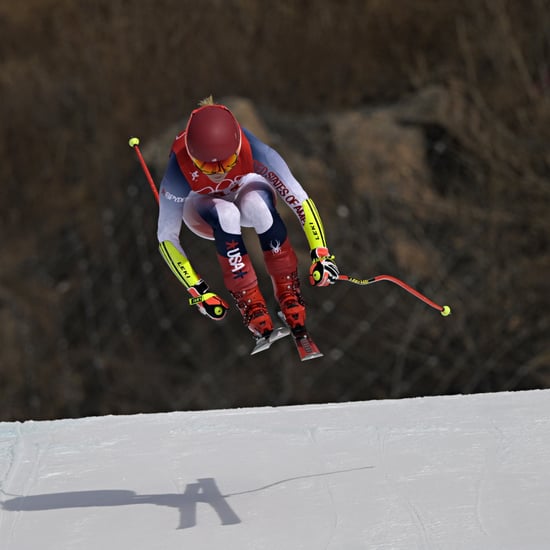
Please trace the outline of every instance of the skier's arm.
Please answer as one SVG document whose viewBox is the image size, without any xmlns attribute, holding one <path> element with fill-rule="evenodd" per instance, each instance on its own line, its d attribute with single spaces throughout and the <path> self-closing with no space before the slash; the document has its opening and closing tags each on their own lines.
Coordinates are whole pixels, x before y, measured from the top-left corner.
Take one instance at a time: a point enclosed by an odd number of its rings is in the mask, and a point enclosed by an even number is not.
<svg viewBox="0 0 550 550">
<path fill-rule="evenodd" d="M 201 313 L 215 320 L 221 320 L 225 315 L 229 307 L 225 301 L 210 290 L 206 282 L 198 276 L 184 253 L 169 240 L 160 241 L 159 249 L 164 259 L 174 274 L 183 285 L 192 297 L 188 302 L 192 305 L 196 305 Z"/>
<path fill-rule="evenodd" d="M 311 250 L 312 263 L 309 270 L 309 275 L 310 283 L 314 286 L 327 286 L 334 283 L 338 280 L 339 270 L 335 262 L 335 257 L 331 255 L 328 249 L 323 224 L 315 205 L 312 199 L 308 198 L 301 204 L 304 212 L 304 223 L 303 227 Z"/>
<path fill-rule="evenodd" d="M 210 290 L 205 281 L 201 279 L 192 266 L 181 245 L 179 238 L 182 222 L 183 207 L 188 191 L 189 186 L 185 180 L 179 181 L 183 177 L 177 167 L 174 154 L 172 155 L 166 172 L 161 183 L 159 195 L 159 212 L 157 232 L 160 253 L 175 276 L 191 295 L 190 303 L 197 306 L 200 312 L 216 320 L 223 319 L 229 307 L 225 301 Z"/>
<path fill-rule="evenodd" d="M 323 224 L 313 201 L 293 175 L 286 163 L 279 153 L 261 141 L 247 130 L 243 130 L 250 143 L 255 164 L 257 171 L 265 176 L 268 181 L 272 184 L 283 200 L 295 213 L 303 227 L 311 252 L 312 264 L 310 268 L 310 283 L 315 286 L 325 286 L 335 283 L 339 275 L 339 271 L 334 261 L 334 257 L 328 250 Z"/>
</svg>

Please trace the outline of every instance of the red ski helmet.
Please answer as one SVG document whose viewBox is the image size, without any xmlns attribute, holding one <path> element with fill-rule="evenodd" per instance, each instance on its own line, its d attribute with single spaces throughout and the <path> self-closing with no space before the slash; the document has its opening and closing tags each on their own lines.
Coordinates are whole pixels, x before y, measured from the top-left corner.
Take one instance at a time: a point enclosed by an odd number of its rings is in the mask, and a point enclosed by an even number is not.
<svg viewBox="0 0 550 550">
<path fill-rule="evenodd" d="M 186 129 L 186 148 L 189 155 L 202 163 L 215 163 L 223 161 L 239 153 L 241 145 L 241 130 L 237 121 L 231 112 L 224 105 L 211 104 L 194 109 L 189 118 Z"/>
</svg>

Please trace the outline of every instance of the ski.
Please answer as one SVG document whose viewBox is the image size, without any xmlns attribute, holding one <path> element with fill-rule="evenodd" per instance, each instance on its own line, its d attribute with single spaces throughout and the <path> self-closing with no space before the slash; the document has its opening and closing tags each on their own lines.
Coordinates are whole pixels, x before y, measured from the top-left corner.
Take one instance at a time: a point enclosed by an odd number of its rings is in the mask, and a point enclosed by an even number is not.
<svg viewBox="0 0 550 550">
<path fill-rule="evenodd" d="M 259 337 L 256 341 L 256 343 L 250 354 L 250 356 L 266 350 L 269 349 L 274 342 L 291 334 L 291 332 L 289 328 L 285 326 L 276 328 L 266 337 Z"/>
<path fill-rule="evenodd" d="M 294 334 L 287 326 L 282 312 L 278 312 L 278 315 L 285 324 L 285 326 L 275 328 L 269 336 L 257 338 L 255 345 L 250 354 L 253 355 L 269 349 L 274 342 L 287 336 L 291 335 L 299 355 L 301 361 L 306 361 L 316 358 L 323 357 L 323 355 L 307 331 L 303 329 Z"/>
<path fill-rule="evenodd" d="M 323 357 L 323 355 L 305 328 L 296 333 L 290 331 L 301 361 L 311 360 L 316 358 Z M 278 315 L 281 320 L 286 323 L 283 313 L 278 310 Z"/>
<path fill-rule="evenodd" d="M 324 355 L 319 350 L 317 346 L 308 333 L 304 331 L 299 334 L 292 333 L 293 339 L 301 361 L 311 360 L 312 359 L 321 357 Z"/>
</svg>

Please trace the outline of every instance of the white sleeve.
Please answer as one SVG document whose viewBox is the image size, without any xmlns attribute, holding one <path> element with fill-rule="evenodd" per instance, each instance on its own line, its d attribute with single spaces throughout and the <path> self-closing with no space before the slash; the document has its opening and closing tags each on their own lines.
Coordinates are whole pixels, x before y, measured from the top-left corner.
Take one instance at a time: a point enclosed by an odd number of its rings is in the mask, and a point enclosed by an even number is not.
<svg viewBox="0 0 550 550">
<path fill-rule="evenodd" d="M 185 255 L 180 242 L 180 235 L 183 218 L 183 209 L 185 201 L 190 189 L 189 185 L 181 173 L 179 169 L 175 155 L 172 154 L 165 174 L 161 182 L 159 193 L 159 212 L 157 230 L 157 236 L 159 243 L 167 241 L 171 242 L 181 253 Z"/>
</svg>

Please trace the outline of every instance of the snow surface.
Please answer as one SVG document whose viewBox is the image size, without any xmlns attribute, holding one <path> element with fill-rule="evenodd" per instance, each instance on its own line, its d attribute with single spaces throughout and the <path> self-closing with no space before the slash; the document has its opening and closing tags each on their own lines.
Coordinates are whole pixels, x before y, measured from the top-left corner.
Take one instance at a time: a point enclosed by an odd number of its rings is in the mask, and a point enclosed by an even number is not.
<svg viewBox="0 0 550 550">
<path fill-rule="evenodd" d="M 146 550 L 223 549 L 234 550 L 483 549 L 541 550 L 550 548 L 550 390 L 271 408 L 257 408 L 91 418 L 42 422 L 0 423 L 0 549 L 5 550 L 77 550 L 118 549 Z"/>
</svg>

